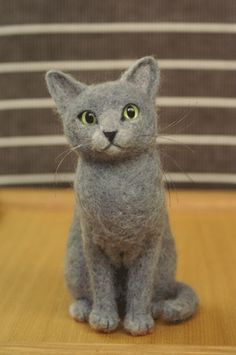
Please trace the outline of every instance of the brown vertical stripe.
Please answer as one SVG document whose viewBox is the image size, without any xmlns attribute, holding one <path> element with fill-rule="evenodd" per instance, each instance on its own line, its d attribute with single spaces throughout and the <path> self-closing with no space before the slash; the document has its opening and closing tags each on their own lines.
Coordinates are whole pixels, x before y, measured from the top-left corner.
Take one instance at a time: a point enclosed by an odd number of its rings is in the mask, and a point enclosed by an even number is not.
<svg viewBox="0 0 236 355">
<path fill-rule="evenodd" d="M 236 57 L 236 48 L 235 44 L 236 34 L 223 34 L 173 33 L 124 33 L 122 34 L 115 33 L 111 34 L 59 34 L 24 36 L 0 37 L 0 48 L 5 48 L 0 53 L 0 61 L 4 62 L 19 61 L 61 60 L 70 60 L 76 58 L 77 60 L 116 59 L 133 59 L 148 55 L 154 55 L 159 59 L 163 58 L 196 59 L 231 59 Z"/>
<path fill-rule="evenodd" d="M 0 136 L 16 136 L 39 135 L 62 134 L 61 122 L 57 116 L 51 109 L 22 110 L 18 110 L 0 111 Z"/>
<path fill-rule="evenodd" d="M 195 107 L 183 108 L 168 107 L 159 109 L 160 123 L 160 131 L 164 134 L 210 134 L 215 135 L 219 134 L 226 135 L 232 135 L 236 134 L 236 109 L 220 108 L 199 108 Z"/>
<path fill-rule="evenodd" d="M 161 134 L 202 134 L 231 135 L 236 134 L 236 109 L 230 109 L 198 108 L 164 107 L 159 109 L 159 129 Z M 51 109 L 30 109 L 28 110 L 18 110 L 0 111 L 0 137 L 14 136 L 51 135 L 63 134 L 60 120 L 57 114 L 53 113 Z"/>
<path fill-rule="evenodd" d="M 191 150 L 184 146 L 160 146 L 160 150 L 162 158 L 164 170 L 167 171 L 184 173 L 187 172 L 202 172 L 202 171 L 210 173 L 236 173 L 236 164 L 233 165 L 232 156 L 236 156 L 236 147 L 232 146 L 191 146 Z M 63 156 L 57 159 L 58 155 L 69 148 L 66 146 L 33 146 L 35 147 L 1 148 L 1 155 L 0 174 L 12 174 L 55 173 L 58 164 Z M 72 152 L 64 161 L 59 168 L 59 172 L 75 172 L 77 156 Z"/>
<path fill-rule="evenodd" d="M 56 0 L 56 7 L 54 1 L 42 0 L 38 1 L 26 0 L 8 0 L 0 2 L 1 20 L 2 24 L 20 23 L 55 22 L 98 22 L 147 21 L 151 22 L 162 21 L 211 22 L 234 22 L 236 17 L 236 5 L 235 0 L 214 1 L 210 0 L 179 0 L 175 1 L 171 0 L 146 0 L 145 2 L 142 0 L 101 0 L 103 1 L 90 0 Z"/>
<path fill-rule="evenodd" d="M 160 96 L 186 96 L 199 97 L 203 96 L 216 97 L 235 97 L 236 91 L 236 71 L 210 71 L 204 70 L 200 71 L 194 70 L 162 70 L 161 77 L 161 87 L 159 93 Z M 27 73 L 14 73 L 0 74 L 0 98 L 2 99 L 48 97 L 48 93 L 45 82 L 45 72 Z M 104 71 L 91 71 L 71 72 L 71 75 L 88 84 L 93 84 L 106 81 L 115 80 L 120 77 L 121 71 Z"/>
</svg>

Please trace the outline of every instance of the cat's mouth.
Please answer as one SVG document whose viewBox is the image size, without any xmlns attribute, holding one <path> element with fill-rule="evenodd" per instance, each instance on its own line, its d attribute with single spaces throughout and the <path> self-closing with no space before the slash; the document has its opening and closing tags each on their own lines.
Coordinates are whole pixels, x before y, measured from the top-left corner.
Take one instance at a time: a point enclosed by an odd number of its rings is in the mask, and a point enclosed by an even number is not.
<svg viewBox="0 0 236 355">
<path fill-rule="evenodd" d="M 103 150 L 105 151 L 112 147 L 116 147 L 120 149 L 121 149 L 123 148 L 119 145 L 115 143 L 112 143 L 112 142 L 108 144 Z"/>
</svg>

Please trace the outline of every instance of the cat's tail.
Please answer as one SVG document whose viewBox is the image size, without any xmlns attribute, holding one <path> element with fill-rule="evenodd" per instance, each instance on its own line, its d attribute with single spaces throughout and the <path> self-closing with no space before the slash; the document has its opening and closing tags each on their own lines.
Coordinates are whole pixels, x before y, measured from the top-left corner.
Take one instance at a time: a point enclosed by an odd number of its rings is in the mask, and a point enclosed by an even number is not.
<svg viewBox="0 0 236 355">
<path fill-rule="evenodd" d="M 197 310 L 199 302 L 196 294 L 194 290 L 189 286 L 180 282 L 176 282 L 176 294 L 175 298 L 166 299 L 163 304 L 161 313 L 164 320 L 171 322 L 177 322 L 182 321 L 192 316 Z"/>
</svg>

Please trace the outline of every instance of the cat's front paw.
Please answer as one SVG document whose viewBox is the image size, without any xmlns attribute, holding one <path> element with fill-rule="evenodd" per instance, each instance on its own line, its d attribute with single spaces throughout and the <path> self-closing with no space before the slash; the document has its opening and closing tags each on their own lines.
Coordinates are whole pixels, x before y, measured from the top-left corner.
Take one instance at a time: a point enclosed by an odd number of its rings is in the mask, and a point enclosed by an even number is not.
<svg viewBox="0 0 236 355">
<path fill-rule="evenodd" d="M 124 327 L 126 331 L 135 336 L 138 336 L 145 335 L 152 332 L 154 328 L 154 321 L 151 315 L 141 315 L 127 314 L 124 320 Z"/>
<path fill-rule="evenodd" d="M 108 312 L 100 310 L 94 309 L 90 314 L 89 318 L 89 322 L 92 328 L 104 332 L 111 332 L 115 330 L 118 326 L 119 322 L 119 318 L 117 313 L 115 312 Z"/>
<path fill-rule="evenodd" d="M 69 310 L 70 315 L 77 321 L 80 322 L 84 322 L 88 321 L 89 316 L 91 309 L 91 303 L 86 299 L 79 299 L 70 305 Z"/>
</svg>

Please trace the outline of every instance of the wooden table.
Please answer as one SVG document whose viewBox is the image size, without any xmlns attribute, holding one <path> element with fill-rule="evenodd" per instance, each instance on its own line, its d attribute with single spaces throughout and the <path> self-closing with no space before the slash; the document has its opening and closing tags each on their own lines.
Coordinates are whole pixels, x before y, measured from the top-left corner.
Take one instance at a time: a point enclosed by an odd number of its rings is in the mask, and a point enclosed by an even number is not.
<svg viewBox="0 0 236 355">
<path fill-rule="evenodd" d="M 111 334 L 97 333 L 86 324 L 78 324 L 69 317 L 68 312 L 70 297 L 64 285 L 63 272 L 63 263 L 66 240 L 71 217 L 73 202 L 73 192 L 69 189 L 37 189 L 0 189 L 0 354 L 90 354 L 116 355 L 126 354 L 236 354 L 236 191 L 184 191 L 178 190 L 167 195 L 172 225 L 176 238 L 179 257 L 178 270 L 178 278 L 192 285 L 198 292 L 201 302 L 200 310 L 194 318 L 182 324 L 168 325 L 158 320 L 153 334 L 142 337 L 133 337 L 127 334 L 121 329 Z"/>
</svg>

